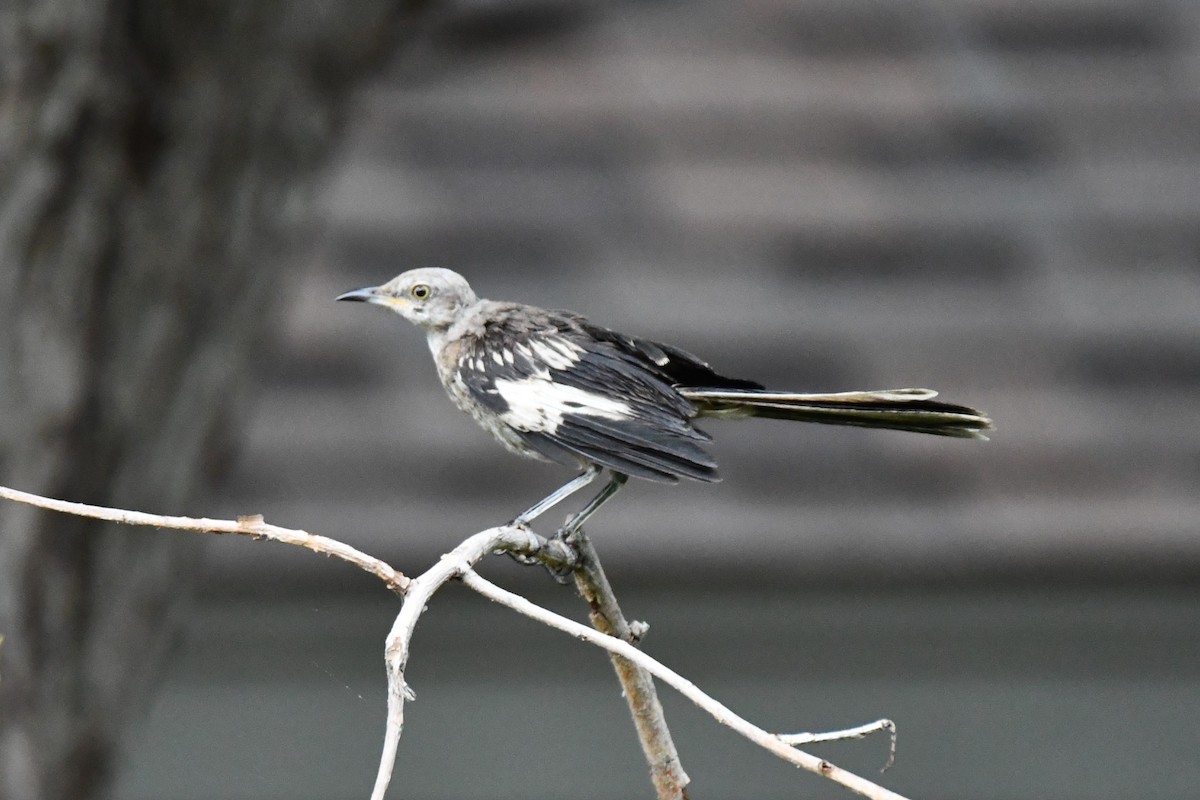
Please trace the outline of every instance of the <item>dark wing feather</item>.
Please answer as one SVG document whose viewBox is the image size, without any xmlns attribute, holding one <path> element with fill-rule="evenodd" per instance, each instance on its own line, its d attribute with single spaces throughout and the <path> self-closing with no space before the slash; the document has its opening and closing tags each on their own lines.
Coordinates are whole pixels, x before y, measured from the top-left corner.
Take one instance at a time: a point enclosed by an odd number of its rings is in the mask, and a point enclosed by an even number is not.
<svg viewBox="0 0 1200 800">
<path fill-rule="evenodd" d="M 657 372 L 672 386 L 685 387 L 705 387 L 731 389 L 763 389 L 762 385 L 753 381 L 729 377 L 719 374 L 706 362 L 686 351 L 671 345 L 630 336 L 582 321 L 581 326 L 593 339 L 611 344 L 623 353 Z"/>
<path fill-rule="evenodd" d="M 769 391 L 756 382 L 724 376 L 714 371 L 706 362 L 678 348 L 629 336 L 583 323 L 584 328 L 597 340 L 610 343 L 631 357 L 652 365 L 681 395 L 692 403 L 698 416 L 730 417 L 755 416 L 788 420 L 889 429 L 963 438 L 986 438 L 983 432 L 993 427 L 991 420 L 973 408 L 932 400 L 936 393 L 925 389 L 908 389 L 822 394 Z"/>
<path fill-rule="evenodd" d="M 492 315 L 480 335 L 463 341 L 461 380 L 475 400 L 497 414 L 504 424 L 533 450 L 554 461 L 574 465 L 582 459 L 634 476 L 663 481 L 686 477 L 707 481 L 718 480 L 715 461 L 700 445 L 710 438 L 690 424 L 696 408 L 673 388 L 671 379 L 640 351 L 592 334 L 575 315 L 516 306 Z"/>
</svg>

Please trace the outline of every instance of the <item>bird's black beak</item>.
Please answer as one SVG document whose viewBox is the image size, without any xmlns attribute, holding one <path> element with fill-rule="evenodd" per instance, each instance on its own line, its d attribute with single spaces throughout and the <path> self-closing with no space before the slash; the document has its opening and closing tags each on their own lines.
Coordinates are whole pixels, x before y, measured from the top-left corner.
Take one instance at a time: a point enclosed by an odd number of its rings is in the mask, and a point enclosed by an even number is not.
<svg viewBox="0 0 1200 800">
<path fill-rule="evenodd" d="M 370 302 L 376 295 L 376 287 L 369 287 L 348 292 L 341 295 L 336 298 L 337 301 L 345 301 Z"/>
</svg>

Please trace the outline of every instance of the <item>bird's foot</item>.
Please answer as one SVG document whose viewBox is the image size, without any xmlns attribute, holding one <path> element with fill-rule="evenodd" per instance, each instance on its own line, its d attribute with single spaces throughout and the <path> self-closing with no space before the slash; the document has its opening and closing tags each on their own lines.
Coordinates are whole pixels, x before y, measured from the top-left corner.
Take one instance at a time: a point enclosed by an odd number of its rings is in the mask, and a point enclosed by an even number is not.
<svg viewBox="0 0 1200 800">
<path fill-rule="evenodd" d="M 569 543 L 568 538 L 572 532 L 564 528 L 559 530 L 547 540 L 546 548 L 555 550 L 566 557 L 560 560 L 557 566 L 547 564 L 546 569 L 554 580 L 561 585 L 567 585 L 572 582 L 575 569 L 576 553 L 573 546 Z"/>
<path fill-rule="evenodd" d="M 561 530 L 551 537 L 543 538 L 523 524 L 510 523 L 510 526 L 530 533 L 530 540 L 526 550 L 504 550 L 503 552 L 518 563 L 526 566 L 543 565 L 557 583 L 565 585 L 570 583 L 574 571 L 576 556 L 574 549 L 566 539 L 566 530 Z"/>
<path fill-rule="evenodd" d="M 535 555 L 509 550 L 503 550 L 504 554 L 520 564 L 528 566 L 539 564 L 543 562 Z"/>
</svg>

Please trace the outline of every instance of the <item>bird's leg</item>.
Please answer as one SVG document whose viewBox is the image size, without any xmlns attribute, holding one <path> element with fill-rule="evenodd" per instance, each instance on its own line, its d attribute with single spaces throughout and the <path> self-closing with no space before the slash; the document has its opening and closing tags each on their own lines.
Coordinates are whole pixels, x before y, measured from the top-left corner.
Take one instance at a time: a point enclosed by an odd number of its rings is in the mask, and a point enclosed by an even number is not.
<svg viewBox="0 0 1200 800">
<path fill-rule="evenodd" d="M 571 546 L 567 538 L 580 529 L 584 522 L 615 494 L 628 479 L 627 475 L 612 470 L 609 482 L 581 509 L 569 518 L 563 528 L 559 529 L 549 542 Z M 602 470 L 599 466 L 591 465 L 585 471 L 519 516 L 511 524 L 515 526 L 521 526 L 594 480 Z M 559 566 L 545 565 L 547 570 L 558 583 L 565 585 L 572 582 L 576 566 L 572 564 Z M 542 563 L 536 556 L 521 554 L 510 551 L 506 554 L 519 563 L 527 565 Z"/>
<path fill-rule="evenodd" d="M 600 466 L 592 464 L 587 466 L 583 472 L 513 519 L 510 525 L 516 527 L 522 527 L 552 507 L 589 484 L 595 480 L 602 470 Z"/>
<path fill-rule="evenodd" d="M 593 514 L 623 486 L 628 479 L 628 475 L 612 470 L 610 480 L 595 497 L 590 500 L 585 506 L 569 518 L 565 525 L 556 533 L 556 537 L 566 538 L 581 528 L 588 518 Z"/>
</svg>

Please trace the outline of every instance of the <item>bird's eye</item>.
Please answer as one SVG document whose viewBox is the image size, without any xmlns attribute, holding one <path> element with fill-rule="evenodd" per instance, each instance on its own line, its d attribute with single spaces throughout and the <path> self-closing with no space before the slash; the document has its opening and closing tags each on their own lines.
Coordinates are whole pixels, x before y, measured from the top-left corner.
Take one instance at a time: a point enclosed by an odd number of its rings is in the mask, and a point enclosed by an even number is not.
<svg viewBox="0 0 1200 800">
<path fill-rule="evenodd" d="M 429 286 L 425 284 L 416 284 L 410 290 L 410 295 L 417 300 L 423 300 L 428 298 L 431 294 L 431 290 Z"/>
</svg>

